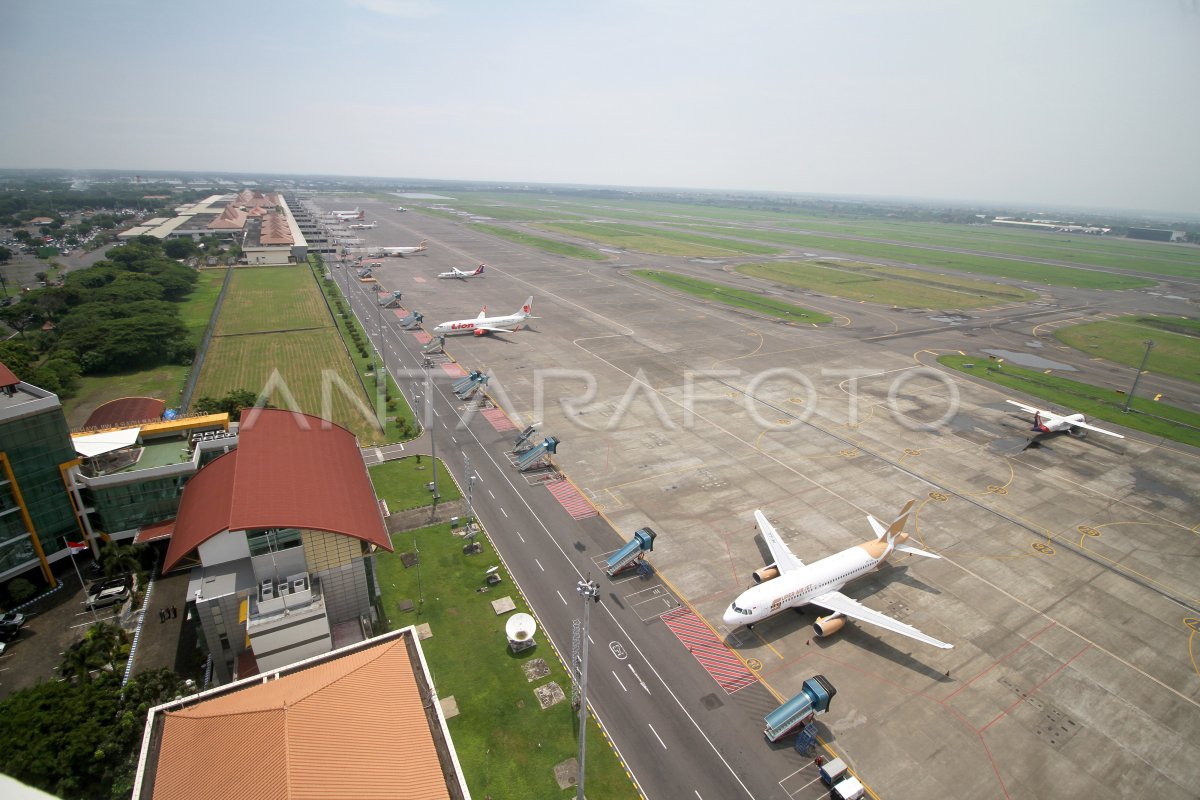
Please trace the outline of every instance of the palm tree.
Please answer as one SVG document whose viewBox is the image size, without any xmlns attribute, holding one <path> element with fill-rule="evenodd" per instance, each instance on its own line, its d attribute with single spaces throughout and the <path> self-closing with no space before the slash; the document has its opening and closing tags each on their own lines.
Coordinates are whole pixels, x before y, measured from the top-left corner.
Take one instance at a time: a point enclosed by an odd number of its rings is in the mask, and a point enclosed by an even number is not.
<svg viewBox="0 0 1200 800">
<path fill-rule="evenodd" d="M 89 638 L 85 638 L 66 650 L 58 672 L 64 677 L 76 679 L 82 682 L 90 682 L 92 670 L 98 668 L 103 663 Z"/>
<path fill-rule="evenodd" d="M 128 545 L 115 542 L 108 542 L 99 552 L 99 560 L 104 576 L 110 578 L 118 575 L 137 572 L 141 569 L 141 555 L 144 545 Z"/>
</svg>

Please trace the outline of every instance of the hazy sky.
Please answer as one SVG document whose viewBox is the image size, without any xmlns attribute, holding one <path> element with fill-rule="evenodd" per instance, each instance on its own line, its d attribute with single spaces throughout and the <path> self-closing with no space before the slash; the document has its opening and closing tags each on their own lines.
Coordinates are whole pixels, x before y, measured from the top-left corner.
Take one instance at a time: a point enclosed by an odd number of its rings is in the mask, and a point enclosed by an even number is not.
<svg viewBox="0 0 1200 800">
<path fill-rule="evenodd" d="M 736 189 L 1006 201 L 1200 212 L 1200 0 L 1012 0 L 1001 2 L 922 0 L 590 0 L 334 0 L 301 2 L 200 0 L 0 0 L 0 166 L 243 171 Z"/>
</svg>

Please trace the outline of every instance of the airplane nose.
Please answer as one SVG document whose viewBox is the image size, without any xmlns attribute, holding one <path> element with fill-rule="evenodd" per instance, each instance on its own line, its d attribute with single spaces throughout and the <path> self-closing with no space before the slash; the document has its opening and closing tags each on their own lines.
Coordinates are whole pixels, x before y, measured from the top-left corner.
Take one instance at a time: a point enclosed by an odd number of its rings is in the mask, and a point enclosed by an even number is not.
<svg viewBox="0 0 1200 800">
<path fill-rule="evenodd" d="M 734 626 L 738 624 L 737 616 L 734 612 L 731 605 L 724 613 L 722 619 L 724 624 L 728 626 Z"/>
</svg>

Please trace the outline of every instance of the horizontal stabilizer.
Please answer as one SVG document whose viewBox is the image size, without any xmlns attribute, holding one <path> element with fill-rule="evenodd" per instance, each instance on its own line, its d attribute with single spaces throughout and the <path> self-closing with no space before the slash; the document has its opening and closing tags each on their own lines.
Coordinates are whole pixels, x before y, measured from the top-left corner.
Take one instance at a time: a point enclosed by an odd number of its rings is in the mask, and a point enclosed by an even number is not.
<svg viewBox="0 0 1200 800">
<path fill-rule="evenodd" d="M 894 550 L 921 556 L 938 559 L 942 558 L 941 556 L 927 551 L 904 544 L 895 546 Z"/>
</svg>

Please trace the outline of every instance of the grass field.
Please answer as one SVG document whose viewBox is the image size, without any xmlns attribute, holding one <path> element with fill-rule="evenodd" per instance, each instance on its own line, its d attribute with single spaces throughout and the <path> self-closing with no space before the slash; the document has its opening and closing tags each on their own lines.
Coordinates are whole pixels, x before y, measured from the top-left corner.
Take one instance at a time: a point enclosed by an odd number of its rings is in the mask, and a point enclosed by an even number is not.
<svg viewBox="0 0 1200 800">
<path fill-rule="evenodd" d="M 300 266 L 240 268 L 236 270 L 219 319 L 216 334 L 225 335 L 300 329 L 333 326 L 310 270 Z"/>
<path fill-rule="evenodd" d="M 1155 373 L 1200 383 L 1200 330 L 1196 328 L 1200 321 L 1183 318 L 1162 318 L 1130 316 L 1066 327 L 1056 330 L 1054 334 L 1058 340 L 1085 353 L 1136 368 L 1140 366 L 1145 350 L 1145 341 L 1153 340 L 1155 344 L 1150 353 L 1146 369 Z M 1196 330 L 1196 334 L 1190 335 L 1163 328 L 1172 324 L 1183 330 Z"/>
<path fill-rule="evenodd" d="M 607 256 L 594 250 L 563 242 L 533 235 L 517 230 L 497 226 L 482 224 L 477 224 L 474 228 L 519 244 L 537 248 L 555 254 L 578 259 L 593 260 L 605 260 Z"/>
<path fill-rule="evenodd" d="M 431 458 L 418 458 L 414 456 L 370 466 L 368 470 L 377 496 L 387 501 L 389 511 L 394 512 L 431 505 L 432 493 L 425 485 L 433 480 Z M 447 503 L 461 499 L 462 495 L 455 481 L 450 478 L 443 463 L 438 459 L 438 491 L 441 502 Z"/>
<path fill-rule="evenodd" d="M 428 622 L 433 636 L 421 642 L 439 698 L 455 697 L 460 714 L 447 722 L 470 792 L 475 798 L 574 798 L 574 789 L 559 790 L 553 774 L 553 766 L 576 755 L 576 716 L 570 706 L 568 676 L 540 629 L 535 636 L 537 646 L 516 656 L 508 650 L 504 627 L 507 616 L 496 616 L 489 601 L 511 595 L 520 613 L 530 609 L 503 568 L 500 572 L 503 582 L 488 593 L 478 593 L 486 568 L 500 563 L 489 540 L 482 539 L 483 553 L 464 557 L 461 538 L 452 536 L 445 524 L 392 535 L 395 554 L 378 553 L 376 560 L 384 607 L 391 629 Z M 586 793 L 591 800 L 634 799 L 639 796 L 613 752 L 593 721 L 588 730 Z M 543 711 L 533 690 L 554 680 L 569 698 Z M 527 682 L 522 666 L 534 658 L 543 659 L 551 675 Z M 420 567 L 404 569 L 399 553 L 414 550 L 414 542 L 420 558 Z M 418 606 L 413 612 L 398 613 L 399 600 L 410 599 Z"/>
<path fill-rule="evenodd" d="M 772 297 L 749 291 L 704 281 L 675 273 L 649 270 L 633 270 L 632 274 L 703 299 L 749 310 L 773 317 L 799 323 L 822 324 L 830 322 L 831 317 L 823 313 L 800 307 Z"/>
<path fill-rule="evenodd" d="M 750 243 L 693 234 L 648 228 L 636 225 L 587 223 L 548 223 L 535 226 L 545 230 L 585 239 L 614 247 L 652 254 L 675 256 L 720 258 L 743 255 L 770 255 L 780 253 L 778 249 Z"/>
<path fill-rule="evenodd" d="M 151 397 L 162 399 L 169 408 L 176 407 L 180 400 L 183 387 L 191 367 L 180 365 L 167 365 L 150 369 L 127 373 L 81 377 L 75 395 L 63 402 L 68 425 L 73 429 L 82 426 L 93 411 L 105 402 L 124 397 Z"/>
<path fill-rule="evenodd" d="M 180 306 L 180 315 L 195 346 L 199 345 L 211 317 L 212 311 L 226 276 L 227 269 L 208 269 L 197 272 L 199 279 L 192 292 Z"/>
<path fill-rule="evenodd" d="M 795 287 L 849 299 L 903 307 L 953 309 L 971 309 L 1035 299 L 1036 293 L 1015 287 L 952 276 L 942 276 L 917 270 L 854 262 L 822 259 L 802 262 L 772 262 L 737 266 L 737 272 Z"/>
<path fill-rule="evenodd" d="M 760 241 L 903 262 L 926 267 L 985 275 L 1052 285 L 1111 290 L 1154 286 L 1154 281 L 1137 277 L 978 255 L 926 249 L 919 247 L 806 234 L 761 230 L 737 232 L 725 228 L 700 226 L 702 230 L 730 235 L 741 235 Z"/>
<path fill-rule="evenodd" d="M 973 376 L 1043 399 L 1065 410 L 1083 413 L 1088 420 L 1104 420 L 1152 435 L 1200 447 L 1200 414 L 1138 397 L 1133 398 L 1130 414 L 1122 412 L 1126 397 L 1123 393 L 1006 364 L 1000 366 L 985 357 L 939 356 L 939 363 Z M 972 362 L 975 367 L 965 367 Z"/>
</svg>

